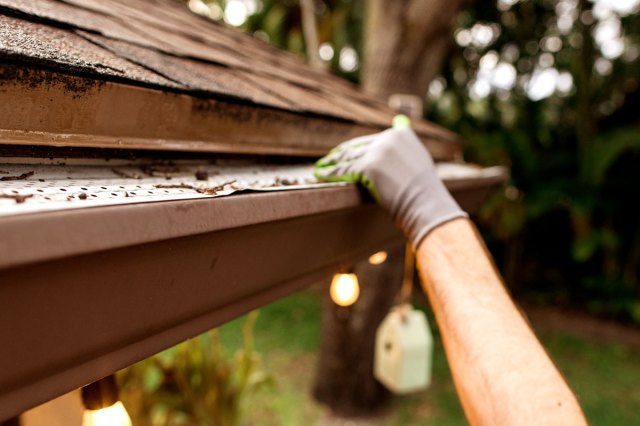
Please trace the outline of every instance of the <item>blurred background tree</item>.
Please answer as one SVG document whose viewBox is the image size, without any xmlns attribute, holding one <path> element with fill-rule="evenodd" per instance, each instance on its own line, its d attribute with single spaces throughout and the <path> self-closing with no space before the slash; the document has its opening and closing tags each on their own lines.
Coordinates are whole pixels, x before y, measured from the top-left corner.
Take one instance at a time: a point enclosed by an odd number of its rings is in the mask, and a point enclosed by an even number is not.
<svg viewBox="0 0 640 426">
<path fill-rule="evenodd" d="M 637 278 L 640 249 L 640 221 L 633 211 L 634 199 L 639 195 L 637 163 L 640 146 L 637 115 L 638 91 L 639 18 L 637 1 L 581 0 L 531 1 L 499 0 L 494 9 L 478 4 L 460 15 L 449 60 L 442 73 L 430 86 L 428 95 L 429 117 L 460 133 L 467 142 L 467 159 L 482 164 L 506 164 L 512 169 L 512 182 L 503 193 L 496 194 L 485 207 L 480 216 L 492 249 L 510 286 L 522 294 L 535 295 L 540 300 L 577 306 L 594 312 L 640 322 L 640 289 Z"/>
<path fill-rule="evenodd" d="M 478 218 L 491 249 L 510 286 L 518 295 L 539 301 L 563 304 L 624 320 L 640 322 L 640 285 L 637 278 L 640 255 L 640 223 L 634 202 L 640 193 L 639 180 L 640 138 L 638 134 L 640 27 L 639 0 L 498 0 L 494 2 L 465 2 L 457 18 L 457 27 L 445 34 L 449 41 L 433 45 L 428 51 L 445 59 L 439 72 L 437 64 L 426 67 L 413 80 L 431 82 L 424 94 L 426 117 L 463 135 L 467 160 L 484 165 L 508 165 L 513 174 L 509 185 L 490 199 Z M 318 32 L 318 55 L 330 70 L 356 83 L 367 83 L 371 77 L 362 70 L 365 32 L 364 17 L 367 4 L 385 3 L 391 17 L 395 8 L 387 2 L 356 0 L 314 0 Z M 241 27 L 276 46 L 303 56 L 306 49 L 298 0 L 215 0 L 205 4 L 198 0 L 191 0 L 189 4 L 214 18 Z M 426 31 L 418 24 L 439 15 L 436 7 L 433 15 L 413 18 L 418 23 L 412 34 Z M 380 51 L 367 51 L 368 57 L 389 55 L 381 42 Z M 400 68 L 403 52 L 396 52 Z M 460 4 L 450 2 L 451 11 Z"/>
</svg>

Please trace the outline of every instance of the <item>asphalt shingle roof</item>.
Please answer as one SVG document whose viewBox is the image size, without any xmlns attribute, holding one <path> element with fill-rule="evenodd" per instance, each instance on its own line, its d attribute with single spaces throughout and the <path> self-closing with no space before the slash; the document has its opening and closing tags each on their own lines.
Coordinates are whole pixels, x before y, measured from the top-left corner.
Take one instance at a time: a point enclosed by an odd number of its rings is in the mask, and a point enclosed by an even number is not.
<svg viewBox="0 0 640 426">
<path fill-rule="evenodd" d="M 355 87 L 339 78 L 310 68 L 299 58 L 271 47 L 265 42 L 192 13 L 184 3 L 174 0 L 29 0 L 0 0 L 0 62 L 22 63 L 91 76 L 97 79 L 124 81 L 129 84 L 149 86 L 167 91 L 180 91 L 213 98 L 221 98 L 306 114 L 313 114 L 385 128 L 389 125 L 393 112 L 383 103 L 358 91 Z M 418 122 L 415 130 L 432 139 L 448 141 L 457 139 L 451 132 L 426 122 Z"/>
</svg>

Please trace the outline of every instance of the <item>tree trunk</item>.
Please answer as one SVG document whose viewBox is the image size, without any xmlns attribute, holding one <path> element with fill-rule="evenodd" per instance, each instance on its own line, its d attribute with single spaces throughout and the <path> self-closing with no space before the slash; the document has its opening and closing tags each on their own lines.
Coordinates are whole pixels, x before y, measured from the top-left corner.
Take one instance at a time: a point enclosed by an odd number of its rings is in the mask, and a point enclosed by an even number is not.
<svg viewBox="0 0 640 426">
<path fill-rule="evenodd" d="M 317 69 L 323 69 L 324 65 L 319 55 L 319 46 L 315 13 L 313 0 L 300 0 L 301 19 L 307 57 L 310 66 Z"/>
<path fill-rule="evenodd" d="M 351 307 L 339 307 L 332 302 L 327 291 L 323 307 L 322 342 L 316 380 L 313 392 L 317 400 L 328 405 L 335 414 L 347 417 L 369 415 L 381 408 L 388 399 L 389 393 L 373 376 L 373 361 L 375 334 L 378 326 L 391 307 L 400 289 L 403 273 L 403 246 L 388 251 L 387 261 L 379 265 L 372 265 L 365 261 L 360 262 L 353 268 L 359 279 L 361 292 L 359 300 Z"/>
<path fill-rule="evenodd" d="M 416 95 L 424 99 L 430 82 L 440 70 L 443 59 L 451 39 L 451 32 L 454 21 L 464 0 L 367 0 L 367 6 L 364 41 L 364 57 L 362 81 L 364 90 L 386 101 L 390 95 L 396 93 Z"/>
</svg>

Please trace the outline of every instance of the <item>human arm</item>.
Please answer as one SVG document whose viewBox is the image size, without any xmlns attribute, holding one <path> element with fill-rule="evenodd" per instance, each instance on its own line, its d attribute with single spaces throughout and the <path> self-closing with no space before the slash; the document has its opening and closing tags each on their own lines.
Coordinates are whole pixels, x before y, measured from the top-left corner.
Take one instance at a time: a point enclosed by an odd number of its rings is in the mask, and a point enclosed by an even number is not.
<svg viewBox="0 0 640 426">
<path fill-rule="evenodd" d="M 316 174 L 320 179 L 358 182 L 368 188 L 376 200 L 387 209 L 416 249 L 421 278 L 436 315 L 457 389 L 468 419 L 473 424 L 585 424 L 584 418 L 575 398 L 509 297 L 475 229 L 438 179 L 432 160 L 411 129 L 391 129 L 381 133 L 355 139 L 339 146 L 317 163 Z"/>
<path fill-rule="evenodd" d="M 576 399 L 507 293 L 473 224 L 468 219 L 457 219 L 437 227 L 424 238 L 417 250 L 418 266 L 423 285 L 434 310 L 458 393 L 470 424 L 523 425 L 579 425 L 587 424 Z"/>
</svg>

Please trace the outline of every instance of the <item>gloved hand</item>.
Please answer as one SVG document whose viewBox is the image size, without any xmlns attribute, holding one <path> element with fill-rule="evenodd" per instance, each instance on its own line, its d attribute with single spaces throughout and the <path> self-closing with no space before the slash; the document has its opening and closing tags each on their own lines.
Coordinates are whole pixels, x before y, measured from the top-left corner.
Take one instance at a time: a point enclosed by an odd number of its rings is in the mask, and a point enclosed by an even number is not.
<svg viewBox="0 0 640 426">
<path fill-rule="evenodd" d="M 428 152 L 411 129 L 389 129 L 380 133 L 356 138 L 339 145 L 316 163 L 314 173 L 318 179 L 326 181 L 338 181 L 363 184 L 383 207 L 387 208 L 398 225 L 416 249 L 425 236 L 433 229 L 439 225 L 455 218 L 468 216 L 457 204 L 436 174 L 433 160 Z"/>
</svg>

